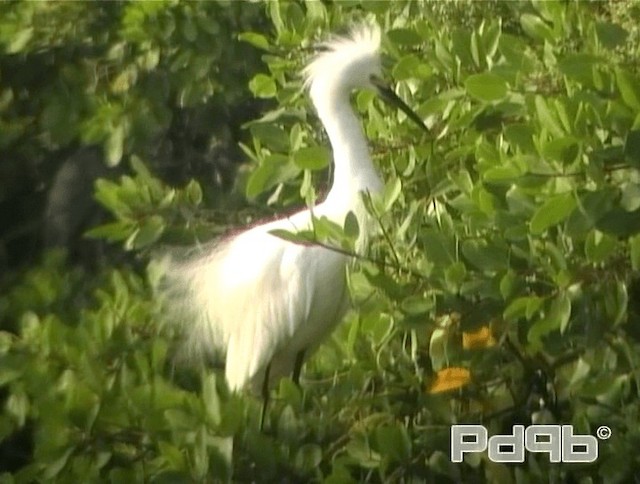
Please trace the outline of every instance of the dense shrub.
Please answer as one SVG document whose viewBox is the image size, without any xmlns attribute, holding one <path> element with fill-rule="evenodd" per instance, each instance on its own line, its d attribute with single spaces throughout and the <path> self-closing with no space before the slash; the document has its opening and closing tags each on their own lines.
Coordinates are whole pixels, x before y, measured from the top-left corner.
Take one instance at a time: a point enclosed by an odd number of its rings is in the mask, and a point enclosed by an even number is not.
<svg viewBox="0 0 640 484">
<path fill-rule="evenodd" d="M 80 140 L 104 143 L 106 162 L 130 159 L 131 175 L 96 185 L 96 198 L 111 212 L 113 221 L 91 231 L 141 256 L 164 243 L 194 243 L 260 216 L 319 198 L 329 178 L 329 153 L 324 136 L 302 87 L 299 73 L 317 41 L 362 19 L 379 22 L 384 31 L 385 65 L 400 94 L 431 128 L 427 135 L 366 91 L 353 97 L 386 183 L 384 195 L 369 204 L 384 230 L 348 272 L 354 310 L 305 368 L 301 389 L 285 378 L 275 390 L 265 433 L 258 430 L 260 402 L 250 396 L 230 395 L 218 369 L 175 370 L 172 363 L 173 333 L 160 324 L 152 294 L 158 268 L 104 267 L 97 276 L 70 269 L 54 254 L 18 277 L 0 299 L 2 323 L 16 331 L 0 333 L 0 381 L 6 393 L 0 435 L 9 440 L 22 428 L 34 439 L 21 468 L 4 480 L 117 481 L 258 481 L 595 482 L 628 482 L 638 473 L 640 328 L 636 272 L 640 263 L 640 82 L 637 6 L 614 3 L 524 2 L 283 2 L 260 4 L 269 19 L 269 27 L 232 30 L 239 40 L 263 53 L 247 85 L 252 95 L 267 102 L 261 116 L 247 125 L 251 138 L 241 144 L 252 168 L 240 173 L 229 196 L 212 196 L 209 177 L 173 188 L 159 179 L 148 152 L 136 149 L 135 121 L 113 122 L 126 112 L 162 114 L 166 108 L 139 84 L 158 63 L 180 66 L 166 88 L 196 104 L 210 84 L 208 42 L 216 38 L 204 11 L 220 4 L 127 4 L 106 8 L 103 21 L 122 36 L 129 67 L 112 78 L 122 104 L 116 109 L 83 84 L 69 87 L 72 99 L 96 115 L 76 124 Z M 484 423 L 492 434 L 510 432 L 513 424 L 572 423 L 577 433 L 594 434 L 601 424 L 612 428 L 611 439 L 599 441 L 599 459 L 591 464 L 550 464 L 545 455 L 529 454 L 525 464 L 510 466 L 490 462 L 485 454 L 469 455 L 461 465 L 449 460 L 449 427 L 456 423 Z M 0 26 L 6 56 L 26 48 L 54 50 L 55 40 L 21 31 L 9 34 Z M 353 230 L 328 227 L 329 243 L 350 247 Z M 58 43 L 78 45 L 85 19 L 78 13 L 78 26 Z M 0 121 L 19 131 L 23 117 L 2 110 Z M 252 210 L 230 211 L 240 194 L 254 205 Z M 248 96 L 239 86 L 219 81 L 235 91 L 228 98 Z M 42 92 L 43 113 L 57 98 Z M 72 134 L 48 134 L 58 144 Z M 70 17 L 80 6 L 66 4 Z"/>
</svg>

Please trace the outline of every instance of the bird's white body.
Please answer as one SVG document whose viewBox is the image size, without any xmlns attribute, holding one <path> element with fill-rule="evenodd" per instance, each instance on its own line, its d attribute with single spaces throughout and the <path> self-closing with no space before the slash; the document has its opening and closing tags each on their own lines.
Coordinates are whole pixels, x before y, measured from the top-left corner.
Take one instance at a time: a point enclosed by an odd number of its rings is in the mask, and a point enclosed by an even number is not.
<svg viewBox="0 0 640 484">
<path fill-rule="evenodd" d="M 331 331 L 343 316 L 348 306 L 346 283 L 347 256 L 323 247 L 289 242 L 269 233 L 272 229 L 285 229 L 293 232 L 312 228 L 312 212 L 306 209 L 287 217 L 253 227 L 219 242 L 186 261 L 172 264 L 167 277 L 171 304 L 181 312 L 191 354 L 212 353 L 225 356 L 225 375 L 230 388 L 236 391 L 250 385 L 260 389 L 268 366 L 270 381 L 291 373 L 298 354 L 303 351 L 308 356 Z M 306 80 L 314 105 L 330 139 L 334 160 L 334 180 L 326 199 L 313 208 L 313 217 L 324 216 L 342 226 L 348 212 L 352 211 L 358 219 L 361 239 L 358 244 L 361 248 L 372 224 L 362 202 L 362 192 L 376 193 L 382 189 L 382 183 L 373 165 L 361 126 L 350 105 L 349 96 L 354 88 L 367 87 L 371 76 L 380 74 L 379 52 L 380 34 L 378 27 L 360 26 L 347 38 L 338 38 L 326 44 L 327 51 L 318 55 L 305 69 Z"/>
</svg>

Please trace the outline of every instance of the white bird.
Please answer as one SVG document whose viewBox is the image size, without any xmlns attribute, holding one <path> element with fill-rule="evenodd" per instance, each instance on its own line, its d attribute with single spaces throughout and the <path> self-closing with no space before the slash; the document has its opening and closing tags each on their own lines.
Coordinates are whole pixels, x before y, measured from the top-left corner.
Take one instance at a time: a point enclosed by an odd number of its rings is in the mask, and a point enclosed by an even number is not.
<svg viewBox="0 0 640 484">
<path fill-rule="evenodd" d="M 270 384 L 283 376 L 292 374 L 296 383 L 304 358 L 313 352 L 342 318 L 348 306 L 346 279 L 347 256 L 324 247 L 297 244 L 269 233 L 276 228 L 294 232 L 312 229 L 312 217 L 325 217 L 341 226 L 350 210 L 359 222 L 360 234 L 357 246 L 362 247 L 373 226 L 362 201 L 363 192 L 374 194 L 381 191 L 383 184 L 375 168 L 359 121 L 350 104 L 351 91 L 360 88 L 373 88 L 395 103 L 409 116 L 424 127 L 421 120 L 388 88 L 381 83 L 380 30 L 378 26 L 360 25 L 346 37 L 337 37 L 323 45 L 327 48 L 315 57 L 303 71 L 312 101 L 328 135 L 333 152 L 334 173 L 332 186 L 323 202 L 289 216 L 253 227 L 208 246 L 185 262 L 172 262 L 167 275 L 168 300 L 184 321 L 189 353 L 224 356 L 226 379 L 230 390 L 237 391 L 249 386 L 262 391 L 266 401 Z"/>
</svg>

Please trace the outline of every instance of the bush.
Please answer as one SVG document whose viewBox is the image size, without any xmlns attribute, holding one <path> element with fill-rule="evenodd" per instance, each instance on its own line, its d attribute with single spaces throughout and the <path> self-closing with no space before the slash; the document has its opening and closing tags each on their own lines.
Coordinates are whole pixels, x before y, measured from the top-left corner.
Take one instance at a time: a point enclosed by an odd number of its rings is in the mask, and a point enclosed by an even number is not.
<svg viewBox="0 0 640 484">
<path fill-rule="evenodd" d="M 370 204 L 384 231 L 348 273 L 355 310 L 307 365 L 301 390 L 285 378 L 275 391 L 265 433 L 258 431 L 260 402 L 250 396 L 230 395 L 216 369 L 172 372 L 172 331 L 159 325 L 151 290 L 156 277 L 153 263 L 145 276 L 126 268 L 106 268 L 71 311 L 64 303 L 79 296 L 55 285 L 61 262 L 50 262 L 21 278 L 0 301 L 5 312 L 21 319 L 18 333 L 2 333 L 0 378 L 7 396 L 0 426 L 2 437 L 28 425 L 33 431 L 33 453 L 25 466 L 5 480 L 132 480 L 165 481 L 266 480 L 480 482 L 628 482 L 638 471 L 638 357 L 640 346 L 637 270 L 640 265 L 640 71 L 637 65 L 639 8 L 613 4 L 460 2 L 449 8 L 438 2 L 270 2 L 264 5 L 272 26 L 266 30 L 236 32 L 242 41 L 261 50 L 267 69 L 257 70 L 247 85 L 254 96 L 272 101 L 275 108 L 247 125 L 252 138 L 241 146 L 255 168 L 236 179 L 236 188 L 257 205 L 281 209 L 318 198 L 328 177 L 326 142 L 302 89 L 299 73 L 315 43 L 331 32 L 366 18 L 382 25 L 387 66 L 400 94 L 426 121 L 431 133 L 426 135 L 365 91 L 354 98 L 386 184 L 384 196 Z M 94 229 L 92 235 L 123 241 L 126 250 L 147 250 L 166 242 L 190 242 L 252 217 L 230 213 L 204 218 L 200 206 L 212 200 L 196 181 L 178 190 L 159 181 L 140 155 L 132 161 L 134 173 L 115 182 L 99 182 L 95 196 L 114 214 L 114 223 Z M 599 441 L 599 460 L 589 465 L 550 464 L 546 455 L 530 454 L 522 465 L 492 464 L 485 454 L 468 455 L 462 465 L 449 462 L 450 425 L 482 422 L 492 434 L 510 432 L 513 424 L 548 423 L 572 424 L 578 433 L 594 435 L 601 424 L 612 428 L 611 439 Z M 338 243 L 349 243 L 349 230 L 335 234 Z M 185 63 L 198 65 L 184 45 Z M 122 136 L 107 128 L 104 139 Z"/>
</svg>

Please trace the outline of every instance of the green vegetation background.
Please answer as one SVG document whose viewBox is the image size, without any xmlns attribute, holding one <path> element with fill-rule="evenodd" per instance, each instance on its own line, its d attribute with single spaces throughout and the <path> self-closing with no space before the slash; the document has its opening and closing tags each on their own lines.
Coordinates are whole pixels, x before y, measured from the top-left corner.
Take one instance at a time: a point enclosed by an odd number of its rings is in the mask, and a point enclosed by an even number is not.
<svg viewBox="0 0 640 484">
<path fill-rule="evenodd" d="M 0 4 L 0 344 L 0 482 L 215 482 L 219 481 L 424 482 L 631 482 L 639 473 L 640 324 L 637 273 L 640 263 L 640 8 L 637 3 L 360 1 L 308 2 L 9 2 Z M 431 128 L 427 135 L 366 91 L 353 97 L 387 187 L 370 205 L 384 231 L 348 273 L 355 310 L 306 366 L 301 389 L 285 379 L 275 390 L 265 433 L 258 432 L 260 402 L 252 396 L 230 395 L 218 368 L 185 369 L 175 365 L 176 335 L 161 322 L 153 292 L 159 271 L 150 261 L 153 251 L 165 246 L 201 242 L 239 226 L 320 198 L 330 179 L 328 142 L 301 86 L 300 72 L 317 42 L 364 19 L 381 24 L 386 68 L 399 93 Z M 484 423 L 493 434 L 531 423 L 571 423 L 579 433 L 594 434 L 601 424 L 612 428 L 612 438 L 600 441 L 597 463 L 550 465 L 545 455 L 529 455 L 523 465 L 494 464 L 481 453 L 456 466 L 449 461 L 449 428 L 453 423 Z M 358 227 L 319 224 L 317 238 L 350 251 Z"/>
</svg>

